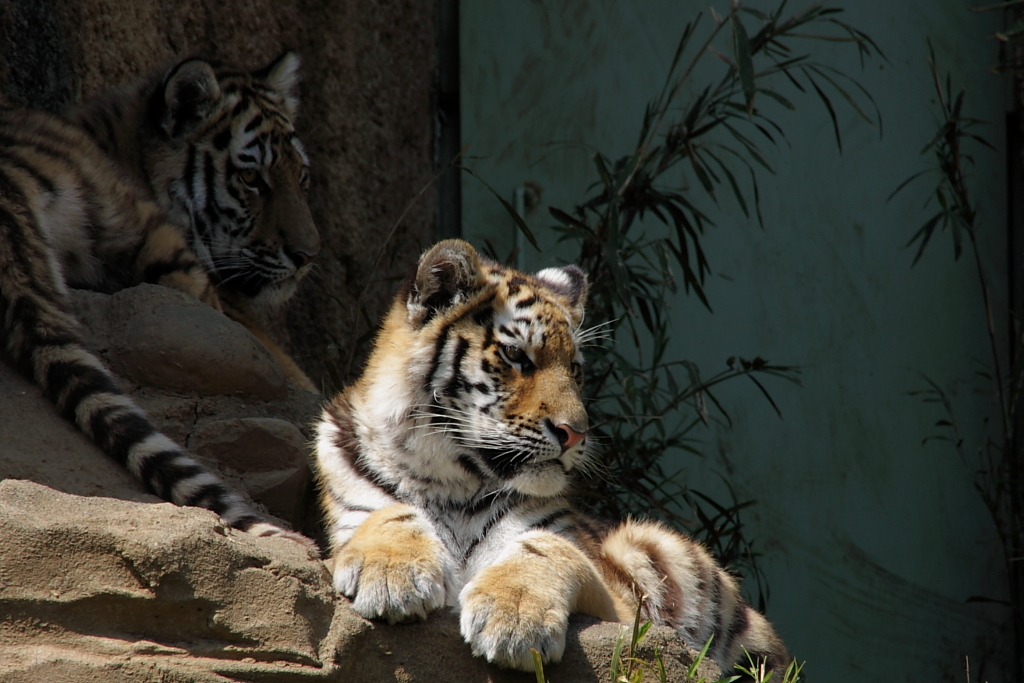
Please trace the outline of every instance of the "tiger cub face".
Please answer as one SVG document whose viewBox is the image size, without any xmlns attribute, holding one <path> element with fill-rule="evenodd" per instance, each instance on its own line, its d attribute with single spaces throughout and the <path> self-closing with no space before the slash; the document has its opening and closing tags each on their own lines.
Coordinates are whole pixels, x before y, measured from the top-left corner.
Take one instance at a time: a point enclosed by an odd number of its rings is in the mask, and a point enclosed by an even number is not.
<svg viewBox="0 0 1024 683">
<path fill-rule="evenodd" d="M 185 60 L 170 71 L 152 98 L 149 113 L 151 138 L 143 142 L 143 163 L 152 186 L 167 213 L 180 224 L 190 226 L 190 242 L 221 293 L 241 296 L 258 308 L 273 308 L 289 298 L 319 252 L 320 241 L 305 198 L 309 180 L 309 160 L 295 132 L 294 121 L 298 110 L 299 57 L 289 51 L 268 66 L 252 73 L 226 70 L 202 59 Z"/>
<path fill-rule="evenodd" d="M 418 378 L 432 431 L 453 441 L 459 465 L 503 487 L 538 497 L 563 493 L 573 473 L 588 459 L 588 420 L 582 399 L 583 363 L 579 340 L 587 291 L 586 275 L 574 266 L 550 268 L 530 276 L 484 259 L 466 242 L 452 240 L 438 244 L 423 256 L 404 304 L 404 322 L 411 336 L 411 373 Z"/>
</svg>

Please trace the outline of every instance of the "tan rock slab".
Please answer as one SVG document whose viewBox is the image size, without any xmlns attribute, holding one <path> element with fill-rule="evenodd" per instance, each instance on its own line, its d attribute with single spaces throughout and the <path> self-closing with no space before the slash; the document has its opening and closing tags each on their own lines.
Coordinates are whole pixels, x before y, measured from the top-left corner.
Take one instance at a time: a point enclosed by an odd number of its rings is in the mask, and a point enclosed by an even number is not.
<svg viewBox="0 0 1024 683">
<path fill-rule="evenodd" d="M 43 397 L 40 389 L 17 373 L 4 362 L 0 361 L 0 479 L 28 479 L 58 490 L 79 495 L 104 496 L 141 501 L 158 501 L 157 497 L 148 495 L 129 473 L 108 457 L 72 424 L 58 415 L 50 402 Z"/>
<path fill-rule="evenodd" d="M 271 513 L 288 521 L 294 526 L 300 524 L 305 508 L 304 498 L 308 491 L 311 478 L 309 463 L 310 451 L 307 439 L 295 425 L 288 421 L 274 418 L 251 417 L 207 421 L 196 427 L 186 442 L 190 451 L 201 457 L 214 461 L 218 468 L 238 472 L 244 486 L 251 496 L 266 506 Z"/>
<path fill-rule="evenodd" d="M 197 394 L 201 396 L 231 394 L 255 397 L 266 400 L 282 398 L 287 394 L 287 379 L 281 366 L 265 347 L 245 328 L 191 297 L 168 288 L 143 284 L 109 295 L 75 292 L 76 309 L 86 326 L 106 342 L 97 343 L 106 354 L 114 371 L 138 384 L 168 391 Z"/>
<path fill-rule="evenodd" d="M 364 621 L 334 592 L 326 567 L 299 545 L 283 539 L 256 538 L 225 528 L 213 513 L 199 509 L 67 495 L 29 481 L 0 481 L 0 680 L 5 683 L 102 682 L 107 683 L 242 681 L 377 683 L 383 681 L 485 683 L 533 682 L 534 675 L 500 670 L 473 656 L 459 634 L 458 617 L 449 611 L 434 614 L 426 622 L 395 626 Z M 574 616 L 570 623 L 564 662 L 547 667 L 549 681 L 561 683 L 608 681 L 608 661 L 621 626 Z M 682 681 L 691 657 L 671 631 L 661 628 L 650 631 L 647 644 L 661 649 L 670 681 Z M 717 681 L 717 671 L 710 665 L 700 673 Z"/>
<path fill-rule="evenodd" d="M 298 427 L 282 419 L 254 417 L 207 421 L 197 427 L 189 437 L 187 445 L 197 455 L 212 458 L 222 465 L 243 472 L 264 472 L 294 468 L 306 463 L 308 454 L 307 440 Z"/>
</svg>

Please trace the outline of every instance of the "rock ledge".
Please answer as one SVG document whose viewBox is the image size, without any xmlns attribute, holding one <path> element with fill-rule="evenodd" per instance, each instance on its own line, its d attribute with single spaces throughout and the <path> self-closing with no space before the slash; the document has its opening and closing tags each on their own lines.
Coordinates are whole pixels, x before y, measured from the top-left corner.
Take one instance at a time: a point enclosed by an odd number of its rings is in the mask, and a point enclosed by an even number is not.
<svg viewBox="0 0 1024 683">
<path fill-rule="evenodd" d="M 0 680 L 11 683 L 52 681 L 101 682 L 344 681 L 348 683 L 392 681 L 526 682 L 535 680 L 532 675 L 499 670 L 472 656 L 460 635 L 455 614 L 438 613 L 425 622 L 391 627 L 362 620 L 333 590 L 326 567 L 303 548 L 285 539 L 257 538 L 225 528 L 213 513 L 161 503 L 143 503 L 69 495 L 28 481 L 0 481 L 0 580 Z M 548 667 L 549 680 L 564 682 L 609 680 L 608 661 L 620 626 L 583 618 L 572 619 L 564 662 Z M 662 650 L 670 681 L 683 680 L 691 656 L 668 629 L 654 629 L 647 639 Z M 710 666 L 701 673 L 716 681 L 717 670 Z"/>
</svg>

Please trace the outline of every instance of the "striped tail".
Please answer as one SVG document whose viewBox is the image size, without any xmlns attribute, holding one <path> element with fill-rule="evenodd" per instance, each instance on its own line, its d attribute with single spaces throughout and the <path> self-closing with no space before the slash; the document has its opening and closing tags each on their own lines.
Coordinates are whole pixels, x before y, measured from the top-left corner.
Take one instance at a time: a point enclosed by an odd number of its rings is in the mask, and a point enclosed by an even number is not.
<svg viewBox="0 0 1024 683">
<path fill-rule="evenodd" d="M 216 512 L 230 526 L 262 536 L 284 534 L 309 545 L 308 539 L 268 523 L 188 453 L 155 428 L 142 410 L 123 392 L 111 372 L 83 344 L 78 322 L 66 309 L 64 284 L 47 245 L 33 232 L 32 215 L 16 203 L 0 199 L 0 316 L 3 342 L 8 358 L 21 372 L 34 380 L 61 415 L 68 419 L 156 495 L 175 504 L 202 507 Z"/>
<path fill-rule="evenodd" d="M 782 673 L 791 659 L 783 643 L 767 620 L 743 601 L 736 581 L 720 567 L 701 545 L 655 522 L 628 520 L 609 533 L 603 540 L 599 565 L 608 584 L 621 593 L 644 597 L 642 611 L 645 619 L 675 628 L 687 645 L 699 651 L 710 638 L 709 657 L 714 660 L 725 674 L 731 674 L 735 664 L 747 665 L 747 652 L 755 662 L 763 661 L 768 669 Z"/>
</svg>

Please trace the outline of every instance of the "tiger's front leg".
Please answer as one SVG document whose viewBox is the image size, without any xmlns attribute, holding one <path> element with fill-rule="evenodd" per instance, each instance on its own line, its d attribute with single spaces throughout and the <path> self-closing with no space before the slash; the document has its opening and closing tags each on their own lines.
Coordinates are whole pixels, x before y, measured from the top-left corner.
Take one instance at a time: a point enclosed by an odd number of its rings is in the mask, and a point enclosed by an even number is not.
<svg viewBox="0 0 1024 683">
<path fill-rule="evenodd" d="M 121 264 L 119 276 L 127 281 L 119 283 L 128 286 L 143 283 L 158 284 L 179 290 L 199 300 L 218 311 L 223 311 L 219 296 L 204 267 L 190 245 L 182 228 L 172 222 L 158 204 L 133 184 L 114 173 L 99 173 L 92 180 L 97 185 L 96 192 L 106 200 L 94 216 L 102 235 L 96 246 L 97 255 L 104 263 Z M 130 263 L 123 263 L 129 255 Z"/>
<path fill-rule="evenodd" d="M 218 294 L 207 273 L 177 227 L 168 222 L 160 220 L 163 214 L 157 214 L 151 222 L 157 224 L 146 233 L 142 247 L 137 258 L 138 279 L 142 282 L 147 282 L 173 288 L 192 296 L 218 311 L 223 311 Z"/>
<path fill-rule="evenodd" d="M 559 662 L 563 654 L 568 618 L 571 613 L 582 613 L 613 621 L 619 619 L 613 601 L 591 560 L 575 545 L 565 538 L 546 531 L 531 531 L 520 536 L 497 561 L 478 572 L 460 593 L 461 631 L 474 654 L 500 666 L 528 671 L 534 670 L 531 649 L 537 649 L 545 662 Z"/>
<path fill-rule="evenodd" d="M 447 596 L 454 592 L 456 570 L 454 561 L 429 523 L 411 505 L 395 504 L 374 512 L 362 523 L 348 542 L 333 555 L 333 584 L 339 592 L 353 599 L 353 608 L 361 615 L 370 619 L 386 619 L 390 624 L 417 619 L 425 619 L 428 614 L 445 604 Z"/>
</svg>

